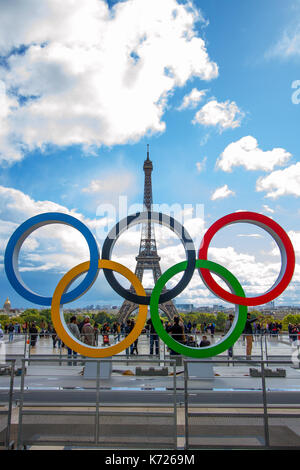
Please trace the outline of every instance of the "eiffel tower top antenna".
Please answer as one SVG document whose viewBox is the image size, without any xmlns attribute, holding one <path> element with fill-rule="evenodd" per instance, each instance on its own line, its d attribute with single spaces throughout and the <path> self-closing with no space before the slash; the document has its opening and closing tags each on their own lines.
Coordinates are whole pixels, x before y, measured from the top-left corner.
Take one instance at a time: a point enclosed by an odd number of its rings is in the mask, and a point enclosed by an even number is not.
<svg viewBox="0 0 300 470">
<path fill-rule="evenodd" d="M 144 209 L 151 212 L 153 200 L 152 199 L 152 185 L 151 174 L 153 170 L 153 165 L 149 155 L 149 144 L 147 144 L 147 158 L 144 162 L 144 164 L 143 169 L 145 174 L 144 195 Z M 149 235 L 150 237 L 150 232 Z"/>
</svg>

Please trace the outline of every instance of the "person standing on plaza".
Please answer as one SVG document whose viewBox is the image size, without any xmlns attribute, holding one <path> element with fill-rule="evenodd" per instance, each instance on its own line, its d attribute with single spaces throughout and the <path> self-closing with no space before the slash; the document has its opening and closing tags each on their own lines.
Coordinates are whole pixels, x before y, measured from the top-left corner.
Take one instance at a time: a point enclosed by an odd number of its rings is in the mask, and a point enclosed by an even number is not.
<svg viewBox="0 0 300 470">
<path fill-rule="evenodd" d="M 181 321 L 180 322 L 180 318 L 176 316 L 175 315 L 173 321 L 174 321 L 173 325 L 170 330 L 172 338 L 176 341 L 180 343 L 184 344 L 186 340 L 185 339 L 184 328 Z M 177 355 L 179 354 L 171 349 L 170 352 L 171 355 Z"/>
<path fill-rule="evenodd" d="M 130 319 L 127 319 L 125 329 L 124 327 L 124 332 L 126 338 L 129 335 L 132 330 L 132 324 Z M 130 351 L 129 347 L 127 348 L 126 349 L 126 353 L 127 357 L 129 355 L 129 351 Z"/>
<path fill-rule="evenodd" d="M 81 331 L 81 335 L 84 343 L 90 346 L 94 346 L 95 344 L 95 340 L 94 329 L 91 324 L 90 322 L 90 318 L 89 317 L 85 317 L 84 324 Z"/>
<path fill-rule="evenodd" d="M 119 322 L 116 323 L 116 328 L 117 340 L 119 343 L 120 339 L 121 331 L 121 326 Z"/>
<path fill-rule="evenodd" d="M 252 348 L 253 340 L 253 336 L 252 323 L 254 323 L 257 319 L 258 318 L 251 319 L 251 316 L 249 312 L 247 315 L 247 318 L 245 326 L 243 333 L 246 339 L 246 357 L 247 359 L 251 359 Z"/>
<path fill-rule="evenodd" d="M 77 320 L 76 316 L 72 316 L 70 319 L 70 324 L 69 322 L 68 327 L 71 333 L 76 339 L 80 341 L 80 332 L 77 324 Z M 68 347 L 67 349 L 68 353 L 68 358 L 72 358 L 72 355 L 75 360 L 77 357 L 77 353 L 78 352 L 74 351 Z M 71 366 L 72 364 L 72 362 L 68 362 L 68 365 Z"/>
<path fill-rule="evenodd" d="M 215 324 L 212 322 L 210 325 L 211 338 L 214 338 L 215 328 Z"/>
<path fill-rule="evenodd" d="M 99 330 L 99 328 L 98 323 L 95 323 L 94 326 L 94 335 L 95 345 L 98 346 Z"/>
<path fill-rule="evenodd" d="M 14 325 L 11 323 L 9 323 L 8 328 L 9 338 L 9 342 L 13 342 L 14 332 Z"/>
<path fill-rule="evenodd" d="M 288 333 L 290 341 L 293 341 L 292 330 L 293 332 L 293 326 L 290 322 L 288 325 Z"/>
<path fill-rule="evenodd" d="M 211 345 L 209 344 L 211 344 L 209 340 L 208 340 L 206 335 L 203 335 L 202 339 L 199 345 L 199 347 L 206 347 Z"/>
<path fill-rule="evenodd" d="M 137 355 L 138 355 L 138 351 L 137 347 L 138 343 L 138 338 L 134 341 L 135 342 L 131 344 L 131 348 L 130 353 L 131 354 L 133 355 L 135 350 Z M 131 330 L 133 329 L 135 325 L 135 321 L 133 319 L 131 322 Z"/>
<path fill-rule="evenodd" d="M 31 347 L 35 347 L 38 335 L 38 330 L 36 326 L 35 322 L 32 322 L 32 323 L 29 329 L 30 337 L 30 343 Z"/>
<path fill-rule="evenodd" d="M 49 329 L 49 331 L 52 338 L 53 348 L 56 348 L 56 344 L 58 340 L 58 337 L 55 329 L 52 324 L 51 326 L 50 324 Z"/>
<path fill-rule="evenodd" d="M 155 342 L 155 354 L 158 355 L 159 355 L 159 338 L 157 333 L 155 329 L 154 328 L 151 318 L 149 318 L 147 322 L 150 334 L 150 355 L 153 355 L 154 344 Z"/>
<path fill-rule="evenodd" d="M 232 315 L 231 313 L 225 323 L 224 331 L 224 335 L 226 335 L 230 329 L 231 329 L 234 317 L 233 313 Z M 228 349 L 228 353 L 229 357 L 233 358 L 233 348 L 231 345 Z"/>
</svg>

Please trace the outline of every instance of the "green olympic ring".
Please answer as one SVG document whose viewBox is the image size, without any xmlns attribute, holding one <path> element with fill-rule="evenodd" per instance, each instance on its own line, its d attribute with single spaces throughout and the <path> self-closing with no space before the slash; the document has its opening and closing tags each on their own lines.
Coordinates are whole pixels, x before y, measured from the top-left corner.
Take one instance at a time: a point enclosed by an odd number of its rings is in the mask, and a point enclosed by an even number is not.
<svg viewBox="0 0 300 470">
<path fill-rule="evenodd" d="M 161 292 L 168 281 L 175 275 L 183 271 L 187 268 L 187 261 L 176 264 L 168 269 L 158 280 L 154 288 L 151 296 L 150 307 L 151 320 L 156 331 L 160 338 L 166 343 L 169 348 L 178 353 L 193 358 L 205 358 L 217 355 L 225 351 L 233 346 L 243 332 L 247 318 L 247 306 L 239 305 L 238 310 L 233 322 L 233 326 L 220 342 L 216 344 L 204 347 L 198 348 L 186 346 L 173 339 L 164 328 L 159 316 L 158 309 L 158 303 Z M 243 289 L 239 282 L 232 273 L 222 266 L 216 263 L 206 260 L 201 260 L 197 259 L 195 265 L 196 268 L 205 268 L 210 270 L 224 280 L 232 292 L 237 296 L 246 297 Z"/>
</svg>

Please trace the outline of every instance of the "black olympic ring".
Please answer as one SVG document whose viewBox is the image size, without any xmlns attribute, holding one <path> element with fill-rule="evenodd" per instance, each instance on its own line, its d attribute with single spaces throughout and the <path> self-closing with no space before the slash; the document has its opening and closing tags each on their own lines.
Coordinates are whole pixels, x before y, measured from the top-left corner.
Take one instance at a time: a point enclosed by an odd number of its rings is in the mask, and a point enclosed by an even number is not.
<svg viewBox="0 0 300 470">
<path fill-rule="evenodd" d="M 126 217 L 116 224 L 107 236 L 104 242 L 101 255 L 102 259 L 110 260 L 113 249 L 118 237 L 127 229 L 137 224 L 146 222 L 155 223 L 168 227 L 178 236 L 184 247 L 187 259 L 187 267 L 181 279 L 175 287 L 161 294 L 159 298 L 159 303 L 162 304 L 172 299 L 181 293 L 189 283 L 194 273 L 196 258 L 196 254 L 194 244 L 192 239 L 185 228 L 171 216 L 158 212 L 148 211 L 135 213 Z M 127 300 L 136 304 L 150 305 L 150 295 L 145 296 L 140 296 L 122 287 L 115 277 L 113 270 L 103 269 L 106 279 L 112 288 L 121 296 Z"/>
</svg>

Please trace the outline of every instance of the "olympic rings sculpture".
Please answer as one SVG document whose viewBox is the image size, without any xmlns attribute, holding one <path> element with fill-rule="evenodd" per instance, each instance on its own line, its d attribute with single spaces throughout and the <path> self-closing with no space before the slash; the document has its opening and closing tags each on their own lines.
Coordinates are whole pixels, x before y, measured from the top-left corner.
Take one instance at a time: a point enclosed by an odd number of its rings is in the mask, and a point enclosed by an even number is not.
<svg viewBox="0 0 300 470">
<path fill-rule="evenodd" d="M 225 351 L 235 343 L 244 330 L 247 317 L 247 306 L 261 305 L 278 297 L 288 286 L 292 278 L 295 266 L 295 256 L 293 246 L 289 237 L 279 224 L 266 216 L 253 212 L 240 212 L 229 214 L 215 222 L 206 232 L 201 243 L 197 260 L 193 241 L 184 227 L 172 217 L 162 213 L 149 211 L 131 215 L 118 222 L 104 241 L 101 258 L 96 240 L 87 226 L 74 217 L 61 213 L 45 213 L 32 217 L 20 225 L 12 235 L 7 245 L 4 258 L 4 264 L 7 278 L 17 293 L 30 302 L 45 306 L 50 306 L 53 325 L 60 339 L 71 349 L 85 356 L 97 358 L 109 357 L 121 352 L 130 346 L 141 333 L 147 319 L 147 306 L 150 305 L 150 312 L 153 325 L 158 335 L 173 351 L 189 357 L 200 358 L 212 357 Z M 260 227 L 270 234 L 280 250 L 281 258 L 281 269 L 273 286 L 266 293 L 253 297 L 246 297 L 243 288 L 234 275 L 224 267 L 207 259 L 209 245 L 215 234 L 223 227 L 239 222 L 252 224 Z M 192 278 L 195 269 L 197 269 L 203 282 L 212 293 L 221 299 L 235 304 L 236 313 L 232 327 L 219 343 L 200 348 L 187 346 L 176 341 L 164 329 L 159 316 L 159 304 L 169 301 L 182 292 Z M 28 236 L 41 226 L 58 223 L 70 226 L 78 230 L 84 237 L 89 247 L 90 261 L 82 263 L 71 269 L 59 282 L 52 297 L 42 296 L 28 288 L 21 277 L 18 267 L 18 260 L 21 247 Z M 97 278 L 100 269 L 102 269 L 108 282 L 115 291 L 126 299 L 139 305 L 136 324 L 130 334 L 117 344 L 103 348 L 83 344 L 71 334 L 65 321 L 61 306 L 77 299 L 89 290 Z M 156 223 L 166 226 L 179 237 L 184 247 L 187 260 L 171 267 L 158 279 L 150 296 L 146 294 L 145 290 L 137 276 L 126 267 L 110 259 L 117 238 L 127 229 L 137 224 L 147 222 Z M 114 276 L 114 271 L 124 276 L 135 289 L 135 293 L 123 288 Z M 162 292 L 166 284 L 172 277 L 183 271 L 183 275 L 176 286 L 166 292 Z M 211 271 L 227 283 L 230 293 L 222 288 L 211 276 Z M 85 273 L 85 278 L 70 292 L 69 288 L 80 275 Z"/>
</svg>

